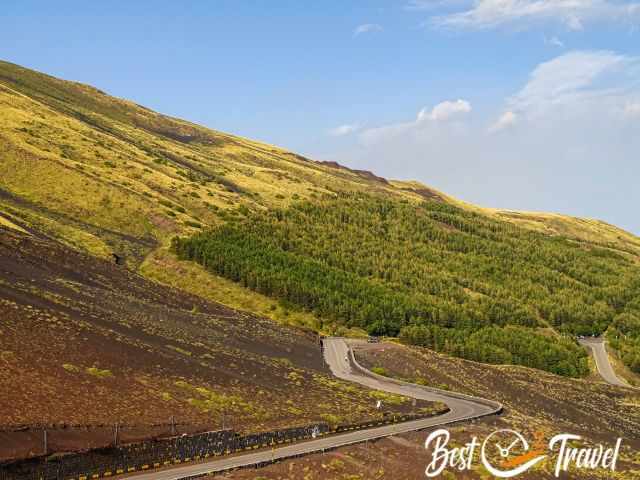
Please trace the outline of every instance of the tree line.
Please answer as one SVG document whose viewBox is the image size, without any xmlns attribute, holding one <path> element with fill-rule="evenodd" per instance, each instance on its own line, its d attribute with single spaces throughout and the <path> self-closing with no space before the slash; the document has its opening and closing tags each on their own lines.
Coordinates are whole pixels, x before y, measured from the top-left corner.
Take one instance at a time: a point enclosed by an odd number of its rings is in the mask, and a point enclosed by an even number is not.
<svg viewBox="0 0 640 480">
<path fill-rule="evenodd" d="M 399 336 L 407 343 L 423 345 L 458 356 L 486 362 L 520 364 L 571 376 L 586 374 L 586 354 L 569 336 L 602 334 L 640 295 L 635 281 L 639 270 L 630 260 L 618 252 L 519 228 L 511 223 L 461 209 L 444 203 L 429 200 L 419 204 L 360 193 L 344 193 L 267 212 L 255 213 L 190 238 L 174 239 L 173 248 L 181 258 L 194 260 L 217 273 L 254 290 L 311 311 L 326 321 L 365 328 L 370 334 Z M 547 336 L 551 329 L 561 333 Z"/>
</svg>

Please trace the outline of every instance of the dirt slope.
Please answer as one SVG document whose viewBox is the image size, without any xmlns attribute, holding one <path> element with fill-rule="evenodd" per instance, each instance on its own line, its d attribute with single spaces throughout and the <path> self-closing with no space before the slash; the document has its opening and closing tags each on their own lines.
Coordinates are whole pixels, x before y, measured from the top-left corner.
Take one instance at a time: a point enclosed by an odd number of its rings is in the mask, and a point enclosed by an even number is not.
<svg viewBox="0 0 640 480">
<path fill-rule="evenodd" d="M 116 422 L 122 423 L 125 436 L 129 430 L 134 438 L 159 433 L 151 425 L 168 425 L 172 416 L 188 430 L 219 429 L 223 423 L 241 431 L 256 431 L 323 420 L 339 422 L 381 416 L 369 391 L 333 380 L 323 363 L 316 335 L 299 329 L 283 327 L 262 318 L 228 308 L 149 281 L 123 267 L 77 252 L 46 238 L 0 228 L 0 384 L 0 429 L 3 433 L 0 456 L 25 455 L 34 445 L 22 447 L 5 434 L 22 426 L 47 425 L 54 431 L 66 429 L 78 447 L 94 434 L 106 442 L 112 438 L 109 429 Z M 61 444 L 68 441 L 52 432 L 52 449 L 58 437 Z M 88 426 L 87 435 L 76 435 L 79 426 Z M 42 435 L 36 434 L 36 447 Z"/>
</svg>

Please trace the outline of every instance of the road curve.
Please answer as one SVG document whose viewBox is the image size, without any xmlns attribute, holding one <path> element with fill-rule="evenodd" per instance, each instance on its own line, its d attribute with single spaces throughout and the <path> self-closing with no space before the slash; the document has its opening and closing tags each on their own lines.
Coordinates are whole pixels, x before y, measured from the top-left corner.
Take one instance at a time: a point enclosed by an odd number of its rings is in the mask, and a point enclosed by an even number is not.
<svg viewBox="0 0 640 480">
<path fill-rule="evenodd" d="M 251 453 L 168 469 L 168 470 L 129 475 L 126 477 L 138 480 L 182 480 L 241 467 L 252 466 L 261 463 L 284 459 L 376 439 L 484 416 L 499 412 L 503 407 L 498 403 L 420 386 L 378 376 L 359 365 L 346 341 L 339 338 L 324 338 L 324 356 L 334 375 L 342 379 L 358 383 L 368 387 L 423 400 L 443 402 L 448 405 L 450 411 L 440 416 L 323 437 L 270 450 Z"/>
<path fill-rule="evenodd" d="M 498 403 L 451 392 L 431 388 L 400 381 L 377 375 L 359 365 L 346 341 L 339 338 L 329 338 L 324 340 L 325 346 L 325 359 L 336 377 L 357 383 L 375 389 L 428 401 L 438 401 L 446 404 L 451 409 L 448 413 L 424 421 L 432 423 L 428 426 L 438 425 L 480 417 L 498 412 L 502 407 Z"/>
<path fill-rule="evenodd" d="M 631 387 L 626 382 L 617 377 L 608 357 L 605 341 L 601 338 L 596 338 L 592 339 L 581 339 L 579 342 L 584 346 L 591 350 L 596 364 L 597 369 L 601 377 L 609 384 L 622 387 Z"/>
</svg>

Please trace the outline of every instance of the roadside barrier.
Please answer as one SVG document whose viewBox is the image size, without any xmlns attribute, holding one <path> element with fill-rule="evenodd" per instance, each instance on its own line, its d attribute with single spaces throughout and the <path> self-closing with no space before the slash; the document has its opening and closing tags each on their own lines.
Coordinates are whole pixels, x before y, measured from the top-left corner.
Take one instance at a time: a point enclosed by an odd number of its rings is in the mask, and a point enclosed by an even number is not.
<svg viewBox="0 0 640 480">
<path fill-rule="evenodd" d="M 10 464 L 0 467 L 0 480 L 29 479 L 48 480 L 75 480 L 101 478 L 134 471 L 145 470 L 184 461 L 188 458 L 194 458 L 204 455 L 212 455 L 223 451 L 228 445 L 232 445 L 236 435 L 230 429 L 194 435 L 169 438 L 83 452 L 46 458 L 40 457 Z"/>
<path fill-rule="evenodd" d="M 400 423 L 426 418 L 433 415 L 407 414 L 405 415 L 388 415 L 384 419 L 339 425 L 332 427 L 325 423 L 321 423 L 300 427 L 270 431 L 242 436 L 231 430 L 223 430 L 143 442 L 46 458 L 42 457 L 0 465 L 0 480 L 83 480 L 107 478 L 117 475 L 148 470 L 262 448 L 266 448 L 325 435 L 369 428 L 395 423 Z M 502 405 L 498 402 L 428 387 L 421 387 L 427 390 L 453 397 L 480 403 L 491 409 L 483 415 L 499 414 L 502 410 Z M 378 375 L 361 366 L 356 360 L 353 350 L 349 347 L 349 355 L 354 366 L 364 374 L 402 385 L 408 383 Z M 252 468 L 279 460 L 251 464 Z M 199 478 L 205 475 L 194 475 L 193 478 Z M 460 419 L 450 423 L 456 423 L 465 419 Z"/>
<path fill-rule="evenodd" d="M 327 435 L 420 419 L 427 416 L 418 414 L 407 414 L 403 415 L 389 415 L 382 419 L 333 426 L 323 423 L 240 436 L 232 430 L 224 430 L 169 438 L 45 458 L 41 457 L 16 462 L 0 466 L 0 480 L 85 480 L 105 478 L 128 473 L 144 471 L 188 462 L 205 460 L 213 457 L 234 454 L 256 449 L 280 446 L 280 445 Z"/>
</svg>

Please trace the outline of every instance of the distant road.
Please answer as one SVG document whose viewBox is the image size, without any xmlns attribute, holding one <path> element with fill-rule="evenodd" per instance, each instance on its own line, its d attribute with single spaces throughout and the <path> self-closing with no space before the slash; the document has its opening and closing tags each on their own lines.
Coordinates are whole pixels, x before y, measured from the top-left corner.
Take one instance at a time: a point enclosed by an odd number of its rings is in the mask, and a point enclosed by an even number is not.
<svg viewBox="0 0 640 480">
<path fill-rule="evenodd" d="M 300 455 L 313 453 L 362 442 L 480 417 L 496 413 L 503 408 L 500 404 L 493 402 L 398 381 L 375 375 L 357 364 L 346 341 L 339 338 L 325 338 L 324 343 L 325 359 L 336 377 L 361 384 L 365 386 L 422 400 L 444 402 L 451 410 L 445 414 L 435 417 L 323 437 L 266 451 L 262 451 L 226 458 L 221 458 L 203 463 L 191 464 L 160 471 L 129 475 L 126 477 L 138 480 L 180 480 L 239 467 L 250 466 L 260 463 L 289 458 Z"/>
<path fill-rule="evenodd" d="M 612 385 L 624 387 L 631 387 L 626 382 L 618 378 L 610 362 L 607 352 L 605 343 L 602 338 L 596 338 L 592 339 L 584 339 L 578 340 L 582 345 L 590 349 L 595 360 L 597 369 L 602 378 L 608 383 Z"/>
</svg>

